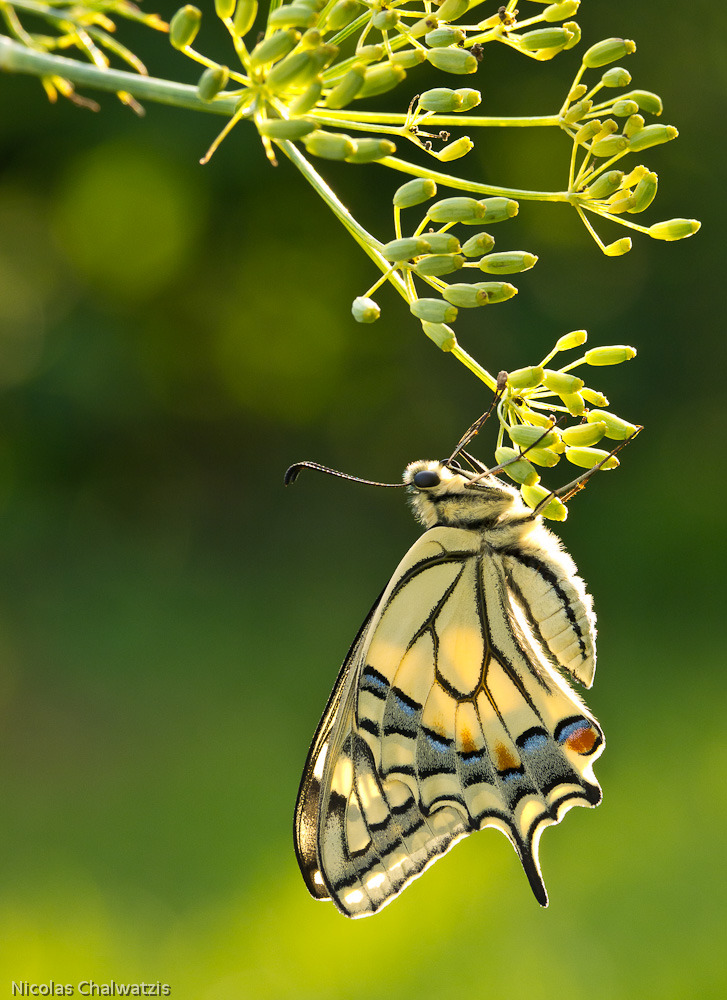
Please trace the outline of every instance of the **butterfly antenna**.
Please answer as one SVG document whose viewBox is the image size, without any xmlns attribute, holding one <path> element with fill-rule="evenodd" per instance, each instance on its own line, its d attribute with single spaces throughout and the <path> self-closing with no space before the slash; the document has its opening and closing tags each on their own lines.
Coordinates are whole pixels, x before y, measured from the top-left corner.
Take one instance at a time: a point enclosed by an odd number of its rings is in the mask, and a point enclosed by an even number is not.
<svg viewBox="0 0 727 1000">
<path fill-rule="evenodd" d="M 487 411 L 475 421 L 460 440 L 446 464 L 453 461 L 464 449 L 477 434 L 481 428 L 490 416 L 502 397 L 507 383 L 507 372 L 503 371 L 498 374 L 496 392 L 490 405 Z"/>
<path fill-rule="evenodd" d="M 296 481 L 302 469 L 306 468 L 321 472 L 344 479 L 367 485 L 391 488 L 403 488 L 405 484 L 401 483 L 392 484 L 373 481 L 350 475 L 330 468 L 314 462 L 304 461 L 290 466 L 286 471 L 284 477 L 284 485 L 288 486 Z"/>
</svg>

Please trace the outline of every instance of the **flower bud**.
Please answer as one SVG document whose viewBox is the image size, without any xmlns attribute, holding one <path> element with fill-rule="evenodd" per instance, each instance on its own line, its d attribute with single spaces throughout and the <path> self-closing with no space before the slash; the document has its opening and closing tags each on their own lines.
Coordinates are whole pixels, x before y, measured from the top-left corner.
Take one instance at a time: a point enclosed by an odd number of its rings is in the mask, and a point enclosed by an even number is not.
<svg viewBox="0 0 727 1000">
<path fill-rule="evenodd" d="M 563 27 L 557 28 L 546 28 L 533 30 L 519 36 L 509 36 L 519 41 L 519 46 L 527 51 L 536 51 L 542 49 L 554 48 L 564 46 L 570 39 L 571 33 Z"/>
<path fill-rule="evenodd" d="M 629 149 L 633 152 L 638 152 L 656 145 L 670 141 L 678 136 L 678 130 L 672 126 L 666 126 L 656 124 L 645 127 L 638 131 L 629 141 Z"/>
<path fill-rule="evenodd" d="M 421 49 L 405 49 L 405 50 L 397 52 L 391 54 L 390 59 L 392 63 L 405 69 L 413 68 L 426 60 L 426 53 Z"/>
<path fill-rule="evenodd" d="M 639 114 L 633 114 L 627 119 L 622 132 L 630 139 L 643 129 L 645 124 L 645 119 Z"/>
<path fill-rule="evenodd" d="M 321 26 L 325 26 L 326 31 L 338 31 L 345 27 L 359 15 L 364 9 L 361 4 L 354 0 L 338 0 Z"/>
<path fill-rule="evenodd" d="M 452 233 L 444 232 L 446 233 L 425 233 L 423 235 L 429 245 L 430 252 L 434 254 L 447 254 L 460 252 L 461 248 L 458 238 Z"/>
<path fill-rule="evenodd" d="M 573 464 L 587 469 L 591 468 L 603 461 L 600 469 L 607 470 L 615 468 L 620 464 L 618 458 L 614 455 L 609 455 L 609 453 L 600 449 L 589 447 L 567 447 L 565 453 L 566 458 Z"/>
<path fill-rule="evenodd" d="M 406 72 L 403 67 L 387 61 L 381 64 L 366 67 L 365 79 L 362 87 L 357 96 L 359 99 L 385 93 L 397 86 L 406 76 Z"/>
<path fill-rule="evenodd" d="M 590 412 L 587 418 L 589 422 L 566 428 L 561 433 L 562 439 L 567 446 L 578 447 L 589 447 L 598 443 L 606 432 L 606 425 L 604 421 L 596 419 L 592 421 Z"/>
<path fill-rule="evenodd" d="M 427 240 L 422 237 L 411 237 L 393 240 L 384 245 L 381 250 L 382 255 L 388 260 L 393 262 L 409 260 L 415 257 L 429 253 L 430 246 Z"/>
<path fill-rule="evenodd" d="M 566 50 L 570 50 L 579 44 L 581 40 L 581 29 L 577 22 L 571 21 L 562 23 L 562 27 L 569 32 L 571 36 L 563 48 Z"/>
<path fill-rule="evenodd" d="M 516 216 L 519 211 L 519 203 L 515 200 L 502 197 L 493 197 L 480 200 L 479 204 L 485 209 L 485 217 L 487 225 L 507 220 Z M 478 224 L 480 217 L 460 220 L 467 225 Z"/>
<path fill-rule="evenodd" d="M 558 434 L 552 431 L 544 431 L 542 428 L 525 425 L 513 425 L 506 429 L 513 442 L 523 448 L 529 448 L 535 446 L 539 447 L 543 449 L 547 449 L 558 442 Z"/>
<path fill-rule="evenodd" d="M 346 158 L 346 162 L 353 163 L 365 163 L 374 162 L 395 154 L 396 150 L 395 144 L 387 139 L 363 138 L 356 139 L 356 151 L 350 156 Z"/>
<path fill-rule="evenodd" d="M 300 33 L 291 27 L 289 30 L 277 30 L 267 38 L 256 45 L 250 54 L 250 68 L 256 68 L 262 65 L 275 62 L 287 55 L 295 46 L 301 38 Z"/>
<path fill-rule="evenodd" d="M 508 374 L 507 381 L 508 386 L 514 389 L 519 389 L 534 388 L 538 386 L 542 383 L 544 375 L 544 369 L 540 366 L 531 366 L 512 371 Z"/>
<path fill-rule="evenodd" d="M 299 45 L 300 49 L 317 49 L 321 47 L 322 43 L 322 32 L 317 28 L 309 28 L 303 32 Z"/>
<path fill-rule="evenodd" d="M 169 28 L 170 43 L 176 49 L 181 50 L 192 44 L 200 28 L 202 13 L 198 8 L 191 5 L 186 5 L 178 10 L 172 17 Z"/>
<path fill-rule="evenodd" d="M 534 266 L 538 259 L 536 255 L 522 251 L 507 251 L 509 252 L 492 253 L 480 259 L 479 268 L 486 273 L 501 274 L 517 273 L 528 270 Z"/>
<path fill-rule="evenodd" d="M 632 436 L 638 429 L 637 426 L 607 411 L 599 410 L 591 410 L 587 417 L 589 426 L 596 426 L 601 423 L 603 424 L 605 436 L 613 440 L 625 440 Z"/>
<path fill-rule="evenodd" d="M 585 381 L 568 373 L 546 369 L 544 370 L 543 384 L 549 389 L 559 395 L 577 393 L 583 386 Z"/>
<path fill-rule="evenodd" d="M 462 110 L 462 106 L 463 102 L 461 94 L 451 89 L 445 88 L 434 88 L 421 94 L 419 98 L 419 106 L 427 111 L 442 113 L 450 113 Z"/>
<path fill-rule="evenodd" d="M 462 102 L 461 111 L 468 111 L 476 107 L 481 103 L 482 97 L 481 92 L 470 88 L 460 88 L 454 91 L 462 97 Z"/>
<path fill-rule="evenodd" d="M 538 508 L 540 504 L 544 504 L 538 513 L 545 518 L 557 521 L 566 521 L 568 512 L 567 508 L 557 496 L 540 485 L 522 485 L 521 494 L 526 505 L 532 509 Z M 543 502 L 549 497 L 551 497 L 547 504 Z"/>
<path fill-rule="evenodd" d="M 608 399 L 602 394 L 595 390 L 586 387 L 581 390 L 581 394 L 585 400 L 593 405 L 598 407 L 607 406 L 609 403 Z"/>
<path fill-rule="evenodd" d="M 331 160 L 344 160 L 352 156 L 356 150 L 356 145 L 350 136 L 340 133 L 332 133 L 321 130 L 317 130 L 304 137 L 303 141 L 308 152 L 312 155 Z"/>
<path fill-rule="evenodd" d="M 477 58 L 464 48 L 438 47 L 429 50 L 427 54 L 428 61 L 434 66 L 444 72 L 456 75 L 462 75 L 476 73 L 478 66 Z"/>
<path fill-rule="evenodd" d="M 608 213 L 611 215 L 617 215 L 631 210 L 634 204 L 633 197 L 629 194 L 628 190 L 624 190 L 613 195 L 608 202 Z"/>
<path fill-rule="evenodd" d="M 356 54 L 357 60 L 366 64 L 377 62 L 383 58 L 386 50 L 382 44 L 377 44 L 373 45 L 367 45 L 358 50 Z"/>
<path fill-rule="evenodd" d="M 311 110 L 317 103 L 321 97 L 323 86 L 321 78 L 314 81 L 307 89 L 290 104 L 290 108 L 291 114 L 296 115 L 304 114 Z"/>
<path fill-rule="evenodd" d="M 472 308 L 481 306 L 486 304 L 488 300 L 487 292 L 479 288 L 475 285 L 463 283 L 452 283 L 442 290 L 442 294 L 446 301 L 460 308 Z"/>
<path fill-rule="evenodd" d="M 484 218 L 486 210 L 485 204 L 469 197 L 460 196 L 443 199 L 433 204 L 428 211 L 428 215 L 431 220 L 440 223 L 470 222 L 475 224 Z"/>
<path fill-rule="evenodd" d="M 400 16 L 397 10 L 393 9 L 383 9 L 376 12 L 371 19 L 372 26 L 376 29 L 382 31 L 389 31 L 394 29 L 400 21 Z"/>
<path fill-rule="evenodd" d="M 577 330 L 568 333 L 559 338 L 555 346 L 556 352 L 562 352 L 583 345 L 587 339 L 587 331 L 583 330 Z"/>
<path fill-rule="evenodd" d="M 366 297 L 358 297 L 353 301 L 352 308 L 352 314 L 357 322 L 367 324 L 372 323 L 379 319 L 380 313 L 380 308 L 376 302 L 370 298 Z"/>
<path fill-rule="evenodd" d="M 624 135 L 612 135 L 593 143 L 591 147 L 591 152 L 594 156 L 604 158 L 611 157 L 624 150 L 629 146 L 629 141 Z"/>
<path fill-rule="evenodd" d="M 457 344 L 456 338 L 451 328 L 444 324 L 440 323 L 433 323 L 426 321 L 422 321 L 422 328 L 426 336 L 430 338 L 441 350 L 447 352 L 452 350 Z"/>
<path fill-rule="evenodd" d="M 563 116 L 562 121 L 566 124 L 573 124 L 579 121 L 590 112 L 593 105 L 592 100 L 581 100 L 571 106 Z"/>
<path fill-rule="evenodd" d="M 580 145 L 593 139 L 600 131 L 602 126 L 600 121 L 596 120 L 591 120 L 582 126 L 576 133 L 574 137 L 574 141 L 576 145 Z"/>
<path fill-rule="evenodd" d="M 419 319 L 432 323 L 450 323 L 457 319 L 458 311 L 457 307 L 441 299 L 427 298 L 423 298 L 414 301 L 410 305 L 410 312 Z"/>
<path fill-rule="evenodd" d="M 536 470 L 526 458 L 520 458 L 518 453 L 515 449 L 504 446 L 496 449 L 495 458 L 498 465 L 504 465 L 503 472 L 514 481 L 526 485 L 534 485 L 539 481 L 540 477 Z"/>
<path fill-rule="evenodd" d="M 462 16 L 468 9 L 469 5 L 469 0 L 444 0 L 437 12 L 437 17 L 443 21 L 451 21 L 456 20 Z"/>
<path fill-rule="evenodd" d="M 632 214 L 636 214 L 642 212 L 651 205 L 657 193 L 658 183 L 657 173 L 649 172 L 643 176 L 634 190 L 633 199 L 633 206 L 628 210 Z"/>
<path fill-rule="evenodd" d="M 488 294 L 488 304 L 495 304 L 506 301 L 513 297 L 518 293 L 518 289 L 510 283 L 502 282 L 475 282 L 475 286 L 479 289 L 483 290 Z"/>
<path fill-rule="evenodd" d="M 268 73 L 266 83 L 273 90 L 283 90 L 295 83 L 299 82 L 308 75 L 313 65 L 313 53 L 310 51 L 292 52 L 278 63 Z"/>
<path fill-rule="evenodd" d="M 535 465 L 548 468 L 554 467 L 560 460 L 560 455 L 555 451 L 549 448 L 533 447 L 527 450 L 527 459 Z"/>
<path fill-rule="evenodd" d="M 430 48 L 445 47 L 452 45 L 459 45 L 464 41 L 466 36 L 465 32 L 458 28 L 448 26 L 437 28 L 427 33 L 425 37 L 425 42 Z"/>
<path fill-rule="evenodd" d="M 585 352 L 585 362 L 591 366 L 608 366 L 622 363 L 635 357 L 637 352 L 633 347 L 622 345 L 609 346 L 594 348 Z"/>
<path fill-rule="evenodd" d="M 315 122 L 299 117 L 287 120 L 279 119 L 271 119 L 258 123 L 257 127 L 260 134 L 271 138 L 286 139 L 293 141 L 299 140 L 316 130 L 318 126 Z"/>
<path fill-rule="evenodd" d="M 310 28 L 317 22 L 317 13 L 304 5 L 292 4 L 285 4 L 270 13 L 268 17 L 268 25 L 275 27 L 297 27 Z"/>
<path fill-rule="evenodd" d="M 661 98 L 656 94 L 652 92 L 640 90 L 635 90 L 623 95 L 623 98 L 632 100 L 638 105 L 639 109 L 647 112 L 656 116 L 660 116 L 663 111 L 663 104 Z"/>
<path fill-rule="evenodd" d="M 463 157 L 474 148 L 474 144 L 468 136 L 463 136 L 443 147 L 435 156 L 442 162 L 449 162 Z"/>
<path fill-rule="evenodd" d="M 400 209 L 412 207 L 425 201 L 429 200 L 436 195 L 437 189 L 435 182 L 431 179 L 417 178 L 400 186 L 395 193 L 393 199 L 393 205 Z"/>
<path fill-rule="evenodd" d="M 574 392 L 572 393 L 564 393 L 560 394 L 561 401 L 566 407 L 572 416 L 580 416 L 585 411 L 585 402 L 581 392 Z"/>
<path fill-rule="evenodd" d="M 632 242 L 630 238 L 624 237 L 603 247 L 603 252 L 606 256 L 613 257 L 618 257 L 624 255 L 630 251 L 632 247 Z"/>
<path fill-rule="evenodd" d="M 466 257 L 473 258 L 490 252 L 494 246 L 495 242 L 491 235 L 485 232 L 481 232 L 468 239 L 462 246 L 462 251 Z"/>
<path fill-rule="evenodd" d="M 226 85 L 229 78 L 229 68 L 222 66 L 210 67 L 201 75 L 197 87 L 198 94 L 201 100 L 208 102 L 213 100 Z"/>
<path fill-rule="evenodd" d="M 680 219 L 672 219 L 664 222 L 653 224 L 648 230 L 648 235 L 654 238 L 666 241 L 676 241 L 690 236 L 697 232 L 700 228 L 701 224 L 698 220 Z"/>
<path fill-rule="evenodd" d="M 326 96 L 325 107 L 336 110 L 343 108 L 352 101 L 363 87 L 366 69 L 362 64 L 354 64 L 351 68 Z"/>
<path fill-rule="evenodd" d="M 616 61 L 626 55 L 632 54 L 636 49 L 636 45 L 632 40 L 617 38 L 609 38 L 596 43 L 585 52 L 582 58 L 582 64 L 588 68 L 597 68 Z"/>
<path fill-rule="evenodd" d="M 215 0 L 215 11 L 218 17 L 223 20 L 227 20 L 231 18 L 234 13 L 236 0 Z"/>
<path fill-rule="evenodd" d="M 465 259 L 459 255 L 432 255 L 423 257 L 415 266 L 414 270 L 419 274 L 423 276 L 439 276 L 446 275 L 462 268 Z"/>
<path fill-rule="evenodd" d="M 618 117 L 628 117 L 638 112 L 639 108 L 635 101 L 625 99 L 621 99 L 613 104 L 611 108 L 611 113 Z"/>
<path fill-rule="evenodd" d="M 578 101 L 586 94 L 588 89 L 585 84 L 578 84 L 568 93 L 568 100 L 570 103 Z"/>
<path fill-rule="evenodd" d="M 601 78 L 601 82 L 605 87 L 612 88 L 620 88 L 628 85 L 631 81 L 631 76 L 626 69 L 619 67 L 612 67 L 603 74 Z"/>
<path fill-rule="evenodd" d="M 543 14 L 544 20 L 549 23 L 561 21 L 575 14 L 580 6 L 580 0 L 562 0 L 562 2 L 552 3 L 544 9 Z"/>
<path fill-rule="evenodd" d="M 600 130 L 594 136 L 594 141 L 598 142 L 618 132 L 618 124 L 612 119 L 606 119 L 600 126 Z"/>
<path fill-rule="evenodd" d="M 434 29 L 438 27 L 438 21 L 432 14 L 411 24 L 408 29 L 407 34 L 413 38 L 418 38 Z"/>
<path fill-rule="evenodd" d="M 604 173 L 586 189 L 585 194 L 592 199 L 601 199 L 608 198 L 620 188 L 624 178 L 624 172 L 619 170 L 612 170 Z"/>
<path fill-rule="evenodd" d="M 235 32 L 239 37 L 243 37 L 250 29 L 253 25 L 257 15 L 258 9 L 258 0 L 238 0 L 235 9 L 233 20 L 233 25 Z"/>
</svg>

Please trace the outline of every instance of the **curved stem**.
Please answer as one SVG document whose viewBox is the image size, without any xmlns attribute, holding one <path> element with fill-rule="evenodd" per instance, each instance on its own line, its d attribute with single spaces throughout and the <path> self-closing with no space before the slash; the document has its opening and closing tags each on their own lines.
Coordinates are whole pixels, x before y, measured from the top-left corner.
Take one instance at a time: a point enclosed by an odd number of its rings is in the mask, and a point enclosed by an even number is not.
<svg viewBox="0 0 727 1000">
<path fill-rule="evenodd" d="M 547 192 L 508 188 L 485 184 L 446 174 L 413 164 L 395 157 L 388 156 L 377 161 L 380 165 L 386 166 L 406 174 L 431 179 L 438 183 L 463 191 L 469 191 L 475 193 L 512 198 L 570 204 L 573 200 L 571 195 L 568 191 L 556 192 Z"/>
</svg>

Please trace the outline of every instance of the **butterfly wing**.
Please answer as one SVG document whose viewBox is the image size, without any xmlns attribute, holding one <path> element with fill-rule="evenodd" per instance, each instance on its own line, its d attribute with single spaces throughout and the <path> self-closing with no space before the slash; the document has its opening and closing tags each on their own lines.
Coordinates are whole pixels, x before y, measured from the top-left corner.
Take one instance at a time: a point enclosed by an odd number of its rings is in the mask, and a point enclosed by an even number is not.
<svg viewBox="0 0 727 1000">
<path fill-rule="evenodd" d="M 572 805 L 595 805 L 601 798 L 591 767 L 604 742 L 596 723 L 541 649 L 542 642 L 530 625 L 526 592 L 512 593 L 503 555 L 483 545 L 479 531 L 438 526 L 425 533 L 407 554 L 351 649 L 311 749 L 296 812 L 298 855 L 310 891 L 318 898 L 331 898 L 342 912 L 353 917 L 375 913 L 461 837 L 489 825 L 507 834 L 517 851 L 539 902 L 548 903 L 538 861 L 538 841 L 544 827 L 559 820 Z"/>
</svg>

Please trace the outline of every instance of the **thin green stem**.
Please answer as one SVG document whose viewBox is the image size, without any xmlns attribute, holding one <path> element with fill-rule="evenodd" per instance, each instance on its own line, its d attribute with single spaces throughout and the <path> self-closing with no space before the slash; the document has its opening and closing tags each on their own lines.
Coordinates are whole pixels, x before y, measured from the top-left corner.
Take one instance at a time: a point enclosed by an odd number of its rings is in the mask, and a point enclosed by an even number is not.
<svg viewBox="0 0 727 1000">
<path fill-rule="evenodd" d="M 471 371 L 494 392 L 497 390 L 497 380 L 465 351 L 464 351 L 457 342 L 450 352 L 466 367 Z"/>
<path fill-rule="evenodd" d="M 561 125 L 558 116 L 498 117 L 451 115 L 435 115 L 427 119 L 427 125 L 437 126 L 488 127 L 544 127 Z M 378 112 L 357 112 L 346 109 L 344 113 L 348 122 L 375 123 L 404 126 L 410 122 L 407 114 Z M 335 121 L 341 113 L 332 110 L 316 109 L 316 114 Z"/>
<path fill-rule="evenodd" d="M 431 179 L 438 183 L 458 190 L 494 196 L 549 202 L 571 203 L 572 197 L 568 191 L 556 192 L 533 191 L 521 189 L 515 189 L 483 184 L 446 174 L 413 164 L 395 157 L 386 157 L 376 162 L 406 174 Z"/>
</svg>

